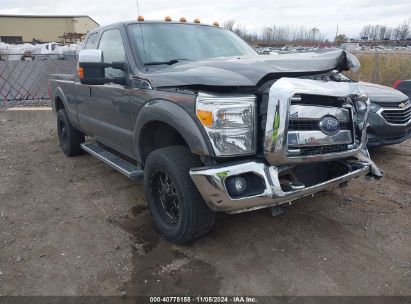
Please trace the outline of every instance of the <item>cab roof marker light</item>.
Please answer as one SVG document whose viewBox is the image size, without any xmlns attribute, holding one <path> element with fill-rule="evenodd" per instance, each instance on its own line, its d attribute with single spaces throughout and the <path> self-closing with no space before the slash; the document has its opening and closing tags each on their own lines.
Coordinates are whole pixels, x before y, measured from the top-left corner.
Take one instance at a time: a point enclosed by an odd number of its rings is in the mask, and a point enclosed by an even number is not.
<svg viewBox="0 0 411 304">
<path fill-rule="evenodd" d="M 213 26 L 219 27 L 219 24 L 216 20 L 213 24 Z"/>
<path fill-rule="evenodd" d="M 184 23 L 188 21 L 187 20 L 185 17 L 181 17 L 180 20 L 180 22 Z"/>
<path fill-rule="evenodd" d="M 172 18 L 170 16 L 166 16 L 164 20 L 167 22 L 168 22 L 172 21 Z"/>
<path fill-rule="evenodd" d="M 194 18 L 194 23 L 198 23 L 197 24 L 201 23 L 200 20 L 201 19 L 196 18 L 195 20 Z"/>
<path fill-rule="evenodd" d="M 143 16 L 142 16 L 138 16 L 137 20 L 140 22 L 146 21 L 145 20 Z"/>
</svg>

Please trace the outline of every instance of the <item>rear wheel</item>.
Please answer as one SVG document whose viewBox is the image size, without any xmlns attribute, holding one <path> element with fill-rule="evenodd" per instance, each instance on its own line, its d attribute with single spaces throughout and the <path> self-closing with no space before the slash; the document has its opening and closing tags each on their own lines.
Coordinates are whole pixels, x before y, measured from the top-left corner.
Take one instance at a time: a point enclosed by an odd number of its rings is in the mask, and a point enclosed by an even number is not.
<svg viewBox="0 0 411 304">
<path fill-rule="evenodd" d="M 85 141 L 85 137 L 83 133 L 75 129 L 71 124 L 66 113 L 65 109 L 59 109 L 57 116 L 57 128 L 60 145 L 65 155 L 70 156 L 75 156 L 83 154 L 83 150 L 82 150 L 80 145 Z"/>
<path fill-rule="evenodd" d="M 155 223 L 158 229 L 165 237 L 169 241 L 179 244 L 186 243 L 199 237 L 209 232 L 213 226 L 215 219 L 215 214 L 206 204 L 191 179 L 189 172 L 190 168 L 202 165 L 197 157 L 192 154 L 188 148 L 181 146 L 175 146 L 158 149 L 154 151 L 149 155 L 144 169 L 145 175 L 145 196 Z"/>
</svg>

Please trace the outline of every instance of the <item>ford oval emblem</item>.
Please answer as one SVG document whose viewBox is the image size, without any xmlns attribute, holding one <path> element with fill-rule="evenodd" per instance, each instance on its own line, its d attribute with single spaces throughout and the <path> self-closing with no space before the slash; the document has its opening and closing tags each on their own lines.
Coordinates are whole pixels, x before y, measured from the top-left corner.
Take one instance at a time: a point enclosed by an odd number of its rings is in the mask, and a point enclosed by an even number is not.
<svg viewBox="0 0 411 304">
<path fill-rule="evenodd" d="M 335 117 L 331 116 L 324 116 L 319 122 L 319 127 L 322 132 L 328 135 L 334 135 L 340 132 L 340 127 L 341 129 L 340 123 Z"/>
</svg>

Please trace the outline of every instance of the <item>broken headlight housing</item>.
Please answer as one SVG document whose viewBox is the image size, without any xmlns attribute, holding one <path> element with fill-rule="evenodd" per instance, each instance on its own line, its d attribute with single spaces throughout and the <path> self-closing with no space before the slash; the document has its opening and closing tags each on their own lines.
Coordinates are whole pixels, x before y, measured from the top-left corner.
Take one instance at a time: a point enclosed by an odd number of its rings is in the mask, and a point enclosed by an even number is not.
<svg viewBox="0 0 411 304">
<path fill-rule="evenodd" d="M 255 134 L 255 95 L 212 95 L 203 93 L 199 93 L 197 98 L 196 109 L 196 115 L 206 131 L 211 142 L 216 156 L 230 156 L 251 154 L 255 153 Z"/>
<path fill-rule="evenodd" d="M 370 102 L 368 97 L 366 94 L 362 94 L 354 97 L 353 98 L 354 105 L 356 109 L 357 116 L 357 120 L 360 125 L 362 125 L 366 126 L 366 122 L 367 118 L 367 112 L 369 109 Z"/>
</svg>

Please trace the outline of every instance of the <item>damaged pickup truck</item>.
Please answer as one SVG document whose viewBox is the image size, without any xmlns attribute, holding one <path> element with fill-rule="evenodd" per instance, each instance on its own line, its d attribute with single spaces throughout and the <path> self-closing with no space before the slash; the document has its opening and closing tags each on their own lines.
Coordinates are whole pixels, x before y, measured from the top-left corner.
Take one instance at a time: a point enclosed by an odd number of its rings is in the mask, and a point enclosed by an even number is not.
<svg viewBox="0 0 411 304">
<path fill-rule="evenodd" d="M 185 243 L 206 234 L 213 226 L 216 212 L 235 213 L 276 206 L 345 184 L 355 178 L 368 175 L 380 178 L 382 174 L 370 159 L 366 147 L 369 100 L 357 84 L 340 76 L 340 72 L 360 66 L 355 57 L 342 50 L 329 50 L 299 54 L 275 56 L 260 56 L 247 44 L 233 33 L 220 27 L 183 22 L 144 21 L 119 23 L 100 28 L 88 34 L 84 49 L 79 53 L 78 75 L 53 75 L 50 82 L 50 91 L 57 117 L 57 127 L 61 148 L 67 156 L 79 155 L 86 151 L 132 179 L 144 179 L 145 196 L 157 229 L 172 243 Z"/>
</svg>

